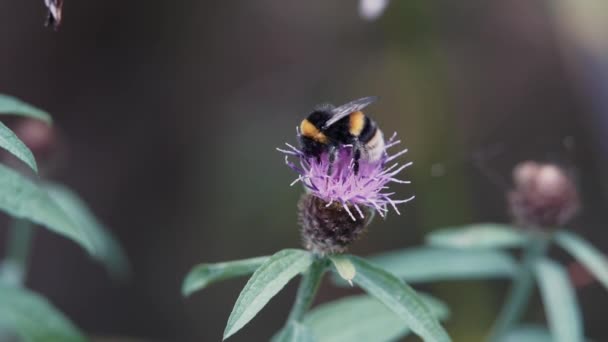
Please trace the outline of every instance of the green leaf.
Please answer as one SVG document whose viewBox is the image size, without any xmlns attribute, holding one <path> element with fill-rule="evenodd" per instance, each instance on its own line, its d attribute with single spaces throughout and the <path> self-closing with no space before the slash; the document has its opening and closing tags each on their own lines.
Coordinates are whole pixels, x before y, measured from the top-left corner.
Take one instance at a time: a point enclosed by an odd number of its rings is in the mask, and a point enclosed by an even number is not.
<svg viewBox="0 0 608 342">
<path fill-rule="evenodd" d="M 27 275 L 27 268 L 29 259 L 31 252 L 32 239 L 34 234 L 34 225 L 31 221 L 23 219 L 13 219 L 10 225 L 6 243 L 6 249 L 4 259 L 0 264 L 0 280 L 8 285 L 17 286 L 23 286 Z"/>
<path fill-rule="evenodd" d="M 30 150 L 7 126 L 0 122 L 0 147 L 6 150 L 29 166 L 33 171 L 38 172 L 36 162 L 32 152 Z"/>
<path fill-rule="evenodd" d="M 83 342 L 87 340 L 70 321 L 60 312 L 56 309 L 44 298 L 34 293 L 22 288 L 4 286 L 0 286 L 0 324 L 3 329 L 8 329 L 16 333 L 23 341 L 30 342 Z"/>
<path fill-rule="evenodd" d="M 228 338 L 239 330 L 253 318 L 268 302 L 275 295 L 294 277 L 298 274 L 307 270 L 313 261 L 312 255 L 308 252 L 302 250 L 290 249 L 285 249 L 273 255 L 256 270 L 243 289 L 240 294 L 229 318 L 224 334 L 224 339 Z"/>
<path fill-rule="evenodd" d="M 311 330 L 307 325 L 300 323 L 296 321 L 290 321 L 286 327 L 280 331 L 277 335 L 272 338 L 271 342 L 321 342 L 317 339 L 316 339 Z"/>
<path fill-rule="evenodd" d="M 321 305 L 309 312 L 305 318 L 304 323 L 310 327 L 318 342 L 337 342 L 368 341 L 383 342 L 394 341 L 407 335 L 410 331 L 401 318 L 375 298 L 365 295 L 358 295 L 344 298 Z M 449 311 L 446 305 L 433 297 L 423 294 L 419 294 L 420 298 L 436 318 L 443 320 L 449 316 Z"/>
<path fill-rule="evenodd" d="M 511 277 L 516 273 L 518 268 L 517 264 L 509 254 L 498 250 L 465 250 L 449 248 L 423 247 L 418 247 L 382 254 L 371 258 L 370 261 L 407 282 L 427 282 L 443 280 L 477 279 L 507 277 Z"/>
<path fill-rule="evenodd" d="M 552 342 L 553 340 L 549 331 L 545 328 L 540 326 L 532 325 L 523 325 L 509 332 L 500 342 Z"/>
<path fill-rule="evenodd" d="M 259 257 L 233 261 L 210 264 L 200 264 L 196 266 L 190 271 L 186 277 L 182 287 L 182 293 L 184 296 L 188 296 L 194 292 L 202 289 L 216 282 L 228 279 L 247 275 L 252 273 L 268 260 L 268 256 Z"/>
<path fill-rule="evenodd" d="M 523 253 L 521 257 L 520 268 L 513 280 L 506 299 L 493 325 L 489 341 L 498 341 L 508 333 L 522 318 L 524 314 L 535 286 L 534 275 L 534 266 L 540 258 L 545 255 L 549 246 L 550 240 L 545 238 L 530 239 L 529 244 L 523 249 Z"/>
<path fill-rule="evenodd" d="M 27 219 L 35 223 L 45 226 L 51 230 L 78 243 L 91 254 L 95 256 L 95 247 L 91 241 L 91 237 L 83 230 L 78 226 L 74 224 L 72 220 L 48 194 L 45 190 L 25 177 L 1 164 L 0 165 L 0 210 L 14 217 Z"/>
<path fill-rule="evenodd" d="M 66 187 L 58 184 L 48 183 L 43 186 L 49 195 L 80 229 L 85 232 L 90 239 L 94 246 L 94 252 L 92 256 L 104 264 L 110 273 L 120 277 L 126 276 L 129 272 L 129 264 L 126 255 L 118 242 L 112 235 L 108 229 L 97 219 L 90 209 L 78 195 Z"/>
<path fill-rule="evenodd" d="M 560 231 L 555 235 L 555 240 L 558 244 L 575 258 L 591 272 L 606 289 L 608 289 L 608 259 L 598 250 L 585 240 L 576 234 L 564 231 Z"/>
<path fill-rule="evenodd" d="M 575 292 L 571 285 L 568 274 L 560 265 L 548 259 L 540 259 L 535 265 L 535 272 L 539 286 L 551 332 L 555 341 L 572 342 L 584 341 L 580 309 L 578 305 Z"/>
<path fill-rule="evenodd" d="M 345 280 L 353 287 L 352 280 L 356 274 L 356 270 L 354 266 L 350 261 L 350 260 L 341 255 L 335 255 L 330 257 L 335 269 L 341 278 Z"/>
<path fill-rule="evenodd" d="M 48 123 L 52 122 L 51 116 L 45 111 L 35 107 L 20 100 L 14 97 L 2 94 L 0 94 L 0 114 L 10 114 L 28 117 L 38 119 Z"/>
<path fill-rule="evenodd" d="M 355 256 L 349 255 L 348 257 L 354 265 L 357 271 L 354 282 L 362 288 L 369 294 L 375 297 L 379 300 L 400 317 L 411 329 L 415 333 L 427 341 L 450 341 L 450 338 L 427 307 L 422 301 L 413 289 L 391 274 L 380 268 L 369 263 L 363 259 Z"/>
<path fill-rule="evenodd" d="M 440 246 L 466 249 L 485 248 L 503 248 L 520 247 L 526 244 L 528 240 L 527 235 L 516 227 L 502 224 L 485 223 L 481 224 L 476 224 L 455 228 L 446 228 L 430 234 L 427 238 L 427 242 L 433 245 Z"/>
</svg>

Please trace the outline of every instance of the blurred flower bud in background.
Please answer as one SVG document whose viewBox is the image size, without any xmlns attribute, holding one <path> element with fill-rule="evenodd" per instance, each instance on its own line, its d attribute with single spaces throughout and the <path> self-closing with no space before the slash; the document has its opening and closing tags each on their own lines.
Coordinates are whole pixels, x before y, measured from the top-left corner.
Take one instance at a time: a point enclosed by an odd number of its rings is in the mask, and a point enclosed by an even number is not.
<svg viewBox="0 0 608 342">
<path fill-rule="evenodd" d="M 572 180 L 563 169 L 555 165 L 549 164 L 543 164 L 531 161 L 526 161 L 516 166 L 513 172 L 514 189 L 508 193 L 508 200 L 512 216 L 517 224 L 527 228 L 533 228 L 553 229 L 562 226 L 573 218 L 577 213 L 580 207 L 580 202 L 578 192 Z"/>
<path fill-rule="evenodd" d="M 39 172 L 42 176 L 46 176 L 55 171 L 65 158 L 66 152 L 66 147 L 56 127 L 40 120 L 25 118 L 27 119 L 19 119 L 9 126 L 14 132 L 32 152 L 38 164 Z M 22 169 L 22 164 L 6 152 L 2 155 L 5 162 L 18 169 Z"/>
</svg>

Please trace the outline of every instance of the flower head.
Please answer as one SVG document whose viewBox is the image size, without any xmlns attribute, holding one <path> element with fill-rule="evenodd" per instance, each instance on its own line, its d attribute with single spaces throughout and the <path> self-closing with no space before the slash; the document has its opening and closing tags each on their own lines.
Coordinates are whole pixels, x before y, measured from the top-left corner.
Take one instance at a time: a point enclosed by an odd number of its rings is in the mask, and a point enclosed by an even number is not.
<svg viewBox="0 0 608 342">
<path fill-rule="evenodd" d="M 391 198 L 395 193 L 388 191 L 388 183 L 408 184 L 411 182 L 395 178 L 399 173 L 412 164 L 412 161 L 402 165 L 394 163 L 387 167 L 388 164 L 407 152 L 407 148 L 390 156 L 386 150 L 400 143 L 395 133 L 386 144 L 384 156 L 378 161 L 370 162 L 363 160 L 359 160 L 359 170 L 355 173 L 353 160 L 352 146 L 340 146 L 337 152 L 335 160 L 331 163 L 328 153 L 323 153 L 318 160 L 306 156 L 297 148 L 288 144 L 289 150 L 278 149 L 286 155 L 286 164 L 299 174 L 298 178 L 291 185 L 301 182 L 309 193 L 325 201 L 328 206 L 336 203 L 341 205 L 354 221 L 356 216 L 364 217 L 361 207 L 368 207 L 375 210 L 380 216 L 384 217 L 391 207 L 399 214 L 397 204 L 406 203 L 415 197 L 399 200 Z M 300 159 L 298 164 L 293 163 L 289 158 L 291 155 Z M 354 208 L 354 213 L 350 207 Z"/>
<path fill-rule="evenodd" d="M 355 171 L 352 146 L 339 146 L 332 163 L 328 152 L 324 152 L 317 158 L 311 158 L 294 146 L 287 144 L 288 150 L 278 149 L 286 155 L 286 164 L 298 173 L 298 177 L 291 185 L 301 182 L 306 190 L 298 205 L 299 211 L 298 216 L 305 247 L 321 254 L 343 252 L 349 244 L 361 236 L 376 212 L 383 217 L 388 213 L 389 207 L 399 214 L 397 205 L 412 200 L 413 196 L 406 199 L 393 199 L 394 192 L 388 190 L 389 183 L 410 183 L 396 178 L 399 173 L 412 164 L 411 162 L 401 165 L 391 162 L 408 151 L 403 150 L 390 156 L 386 150 L 400 143 L 394 135 L 385 145 L 385 149 L 381 159 L 373 162 L 363 159 L 359 159 L 359 170 Z M 289 158 L 297 158 L 296 163 Z"/>
<path fill-rule="evenodd" d="M 566 223 L 574 217 L 580 208 L 580 203 L 578 193 L 574 183 L 564 170 L 555 165 L 527 161 L 516 166 L 513 172 L 513 177 L 515 188 L 507 194 L 511 212 L 517 223 L 525 227 L 556 228 Z"/>
</svg>

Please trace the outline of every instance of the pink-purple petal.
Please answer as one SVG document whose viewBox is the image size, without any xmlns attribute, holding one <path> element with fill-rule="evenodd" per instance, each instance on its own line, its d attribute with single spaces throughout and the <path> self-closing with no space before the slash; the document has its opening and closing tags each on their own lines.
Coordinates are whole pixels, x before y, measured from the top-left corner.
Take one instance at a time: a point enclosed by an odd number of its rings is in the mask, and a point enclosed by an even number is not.
<svg viewBox="0 0 608 342">
<path fill-rule="evenodd" d="M 413 197 L 402 200 L 397 200 L 390 198 L 396 193 L 387 191 L 389 183 L 407 184 L 411 182 L 395 178 L 395 176 L 411 165 L 411 162 L 399 166 L 399 162 L 385 168 L 385 164 L 407 153 L 407 148 L 392 155 L 386 154 L 386 149 L 400 143 L 395 133 L 385 145 L 385 151 L 383 159 L 375 162 L 369 162 L 363 159 L 359 161 L 359 172 L 355 175 L 354 168 L 354 161 L 352 157 L 352 146 L 341 146 L 337 152 L 336 158 L 332 167 L 332 174 L 328 174 L 330 165 L 327 153 L 322 154 L 317 162 L 316 158 L 307 158 L 302 151 L 287 143 L 288 149 L 276 149 L 286 155 L 286 164 L 300 175 L 291 185 L 301 181 L 305 187 L 314 195 L 324 200 L 329 204 L 336 202 L 340 202 L 352 219 L 355 220 L 351 207 L 355 208 L 359 216 L 364 217 L 363 212 L 360 206 L 364 206 L 375 209 L 383 218 L 388 211 L 388 206 L 392 207 L 395 212 L 400 213 L 396 205 L 410 201 Z M 288 159 L 293 156 L 299 159 L 299 167 Z"/>
</svg>

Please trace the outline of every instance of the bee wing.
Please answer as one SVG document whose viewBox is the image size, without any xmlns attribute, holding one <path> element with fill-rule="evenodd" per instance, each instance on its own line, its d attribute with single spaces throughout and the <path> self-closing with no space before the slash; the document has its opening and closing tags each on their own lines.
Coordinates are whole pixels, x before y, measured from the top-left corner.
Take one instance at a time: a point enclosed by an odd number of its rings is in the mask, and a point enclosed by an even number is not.
<svg viewBox="0 0 608 342">
<path fill-rule="evenodd" d="M 371 97 L 366 97 L 355 100 L 340 106 L 331 110 L 332 117 L 324 124 L 323 129 L 327 128 L 346 116 L 347 116 L 354 112 L 361 111 L 362 109 L 375 102 L 379 98 L 376 96 L 369 96 Z"/>
</svg>

